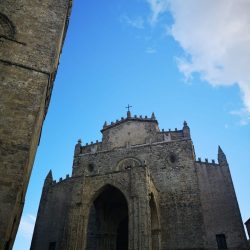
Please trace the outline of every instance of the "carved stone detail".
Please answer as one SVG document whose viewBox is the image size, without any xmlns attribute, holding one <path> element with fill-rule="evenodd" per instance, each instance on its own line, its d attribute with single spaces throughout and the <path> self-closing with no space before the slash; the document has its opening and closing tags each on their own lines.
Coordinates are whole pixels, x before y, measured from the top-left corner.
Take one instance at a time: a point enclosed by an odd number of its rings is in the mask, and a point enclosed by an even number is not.
<svg viewBox="0 0 250 250">
<path fill-rule="evenodd" d="M 141 161 L 139 159 L 130 157 L 131 158 L 126 158 L 119 161 L 116 167 L 116 169 L 117 171 L 122 170 L 123 170 L 135 167 L 140 166 L 142 165 Z"/>
</svg>

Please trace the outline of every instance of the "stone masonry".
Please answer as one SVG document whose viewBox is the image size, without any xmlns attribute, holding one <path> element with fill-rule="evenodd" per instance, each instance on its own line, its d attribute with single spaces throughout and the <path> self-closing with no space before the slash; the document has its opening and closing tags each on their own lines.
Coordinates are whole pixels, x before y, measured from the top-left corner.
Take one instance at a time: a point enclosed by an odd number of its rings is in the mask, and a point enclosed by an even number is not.
<svg viewBox="0 0 250 250">
<path fill-rule="evenodd" d="M 71 0 L 45 0 L 41 1 L 37 0 L 3 0 L 0 5 L 0 123 L 0 249 L 11 249 L 13 244 L 19 223 L 24 203 L 25 195 L 30 176 L 35 155 L 41 132 L 42 125 L 47 111 L 51 95 L 53 84 L 56 74 L 60 55 L 68 24 L 71 7 Z"/>
<path fill-rule="evenodd" d="M 46 249 L 67 250 L 161 250 L 209 250 L 222 249 L 241 250 L 248 249 L 246 238 L 237 201 L 234 190 L 226 157 L 220 147 L 218 151 L 218 163 L 198 160 L 196 158 L 189 127 L 185 121 L 181 130 L 168 131 L 160 130 L 154 112 L 150 117 L 132 116 L 129 110 L 127 116 L 109 125 L 105 122 L 102 131 L 102 141 L 83 145 L 79 139 L 75 147 L 72 176 L 61 179 L 57 182 L 53 180 L 51 170 L 46 178 L 43 189 L 31 246 L 31 250 L 42 250 Z"/>
</svg>

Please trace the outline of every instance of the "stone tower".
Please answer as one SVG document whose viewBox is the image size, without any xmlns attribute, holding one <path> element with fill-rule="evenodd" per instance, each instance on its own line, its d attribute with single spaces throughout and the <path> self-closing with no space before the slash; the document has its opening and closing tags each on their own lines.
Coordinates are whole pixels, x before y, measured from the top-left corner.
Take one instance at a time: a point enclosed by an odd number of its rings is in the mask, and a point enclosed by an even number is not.
<svg viewBox="0 0 250 250">
<path fill-rule="evenodd" d="M 45 0 L 41 1 L 37 0 L 3 0 L 0 5 L 0 123 L 0 249 L 11 249 L 14 241 L 23 207 L 26 191 L 30 176 L 35 155 L 41 132 L 42 125 L 47 111 L 56 74 L 60 55 L 68 24 L 71 7 L 71 0 Z"/>
<path fill-rule="evenodd" d="M 224 249 L 239 250 L 247 249 L 247 242 L 225 154 L 219 147 L 218 154 L 218 163 L 198 160 L 196 158 L 188 124 L 184 122 L 183 128 L 168 131 L 160 130 L 154 112 L 150 117 L 134 116 L 128 111 L 127 116 L 109 125 L 105 122 L 102 131 L 102 141 L 83 145 L 79 139 L 75 147 L 72 175 L 55 182 L 50 171 L 45 180 L 31 246 L 31 250 L 41 250 L 45 249 L 60 250 L 150 250 L 206 250 Z"/>
</svg>

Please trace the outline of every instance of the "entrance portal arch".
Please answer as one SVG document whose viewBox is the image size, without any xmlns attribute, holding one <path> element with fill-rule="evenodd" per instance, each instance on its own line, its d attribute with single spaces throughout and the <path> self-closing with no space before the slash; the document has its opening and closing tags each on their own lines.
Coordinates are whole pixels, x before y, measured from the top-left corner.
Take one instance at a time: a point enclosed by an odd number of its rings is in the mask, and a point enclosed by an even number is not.
<svg viewBox="0 0 250 250">
<path fill-rule="evenodd" d="M 115 187 L 111 185 L 105 185 L 101 190 L 97 197 L 96 196 L 94 200 L 90 209 L 88 221 L 87 232 L 87 241 L 86 250 L 128 250 L 128 205 L 125 197 L 121 191 Z"/>
</svg>

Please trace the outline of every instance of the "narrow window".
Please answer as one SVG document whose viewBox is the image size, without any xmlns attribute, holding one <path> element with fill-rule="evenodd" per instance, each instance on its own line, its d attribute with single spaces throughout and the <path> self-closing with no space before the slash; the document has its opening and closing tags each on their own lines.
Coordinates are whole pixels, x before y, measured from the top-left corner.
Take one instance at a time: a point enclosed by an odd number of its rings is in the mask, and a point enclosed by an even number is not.
<svg viewBox="0 0 250 250">
<path fill-rule="evenodd" d="M 50 242 L 49 245 L 49 250 L 55 250 L 56 248 L 56 242 Z"/>
<path fill-rule="evenodd" d="M 217 234 L 216 237 L 218 248 L 219 249 L 228 249 L 227 246 L 225 234 Z"/>
</svg>

